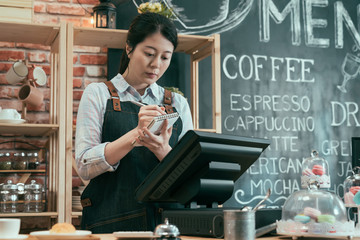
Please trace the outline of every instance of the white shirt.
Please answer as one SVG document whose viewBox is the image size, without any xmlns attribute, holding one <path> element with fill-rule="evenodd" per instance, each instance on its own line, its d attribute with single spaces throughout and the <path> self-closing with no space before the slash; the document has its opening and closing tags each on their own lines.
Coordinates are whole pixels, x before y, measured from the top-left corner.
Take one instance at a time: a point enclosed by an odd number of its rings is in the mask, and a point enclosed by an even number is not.
<svg viewBox="0 0 360 240">
<path fill-rule="evenodd" d="M 117 164 L 113 166 L 108 164 L 105 158 L 105 147 L 108 142 L 101 143 L 102 135 L 102 129 L 107 101 L 110 97 L 110 93 L 104 82 L 94 83 L 87 86 L 83 93 L 78 110 L 76 128 L 75 151 L 75 157 L 79 173 L 82 178 L 88 180 L 108 171 L 115 171 L 121 161 Z M 140 101 L 147 104 L 156 105 L 162 104 L 165 90 L 155 83 L 149 86 L 142 97 L 132 86 L 127 83 L 120 73 L 111 80 L 115 87 L 121 101 Z M 189 130 L 193 129 L 190 109 L 187 101 L 184 97 L 177 93 L 173 93 L 172 104 L 179 113 L 183 126 L 182 132 L 179 137 L 180 138 Z"/>
</svg>

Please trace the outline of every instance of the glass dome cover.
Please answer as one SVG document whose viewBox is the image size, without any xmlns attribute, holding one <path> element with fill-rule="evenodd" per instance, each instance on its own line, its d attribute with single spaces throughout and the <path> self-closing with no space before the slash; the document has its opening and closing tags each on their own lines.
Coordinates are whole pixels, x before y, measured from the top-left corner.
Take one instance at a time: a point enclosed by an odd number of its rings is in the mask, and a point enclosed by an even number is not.
<svg viewBox="0 0 360 240">
<path fill-rule="evenodd" d="M 316 181 L 319 183 L 319 187 L 322 188 L 330 188 L 330 182 L 329 167 L 327 161 L 323 158 L 319 157 L 318 152 L 314 149 L 311 153 L 311 157 L 305 159 L 302 163 L 301 188 L 307 188 L 307 187 L 312 181 Z"/>
<path fill-rule="evenodd" d="M 295 192 L 291 195 L 288 198 L 285 202 L 282 211 L 282 219 L 277 222 L 277 230 L 278 234 L 297 236 L 329 235 L 338 236 L 352 236 L 354 232 L 354 221 L 347 221 L 346 209 L 340 197 L 332 193 L 318 189 L 318 183 L 316 182 L 311 184 L 307 190 L 302 190 Z"/>
<path fill-rule="evenodd" d="M 344 184 L 344 201 L 346 205 L 360 205 L 360 167 L 358 166 L 353 168 L 353 174 L 345 179 Z"/>
</svg>

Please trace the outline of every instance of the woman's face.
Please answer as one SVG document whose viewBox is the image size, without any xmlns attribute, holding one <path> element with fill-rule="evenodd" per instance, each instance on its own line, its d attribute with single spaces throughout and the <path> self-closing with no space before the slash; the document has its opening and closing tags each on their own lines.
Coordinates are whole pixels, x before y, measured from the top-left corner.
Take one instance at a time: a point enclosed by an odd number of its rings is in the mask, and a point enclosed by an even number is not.
<svg viewBox="0 0 360 240">
<path fill-rule="evenodd" d="M 137 45 L 135 49 L 131 52 L 131 48 L 127 46 L 126 50 L 130 59 L 128 67 L 124 74 L 124 76 L 128 83 L 134 87 L 141 94 L 143 94 L 146 87 L 155 82 L 162 76 L 169 66 L 172 55 L 174 48 L 173 44 L 168 40 L 159 32 L 149 36 L 142 42 Z"/>
</svg>

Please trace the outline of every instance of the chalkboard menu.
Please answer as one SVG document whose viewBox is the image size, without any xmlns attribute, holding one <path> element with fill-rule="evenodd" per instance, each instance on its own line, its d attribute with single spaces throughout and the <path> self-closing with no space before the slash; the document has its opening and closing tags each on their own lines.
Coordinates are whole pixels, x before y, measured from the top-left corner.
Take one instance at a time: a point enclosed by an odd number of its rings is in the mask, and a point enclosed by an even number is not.
<svg viewBox="0 0 360 240">
<path fill-rule="evenodd" d="M 351 137 L 360 137 L 360 73 L 360 2 L 356 0 L 257 0 L 226 0 L 209 2 L 204 0 L 199 1 L 165 0 L 178 14 L 177 24 L 179 32 L 185 34 L 210 35 L 217 32 L 221 35 L 222 109 L 222 134 L 267 138 L 271 140 L 271 145 L 253 165 L 237 182 L 233 197 L 226 202 L 224 206 L 239 207 L 246 205 L 254 206 L 270 187 L 272 194 L 266 205 L 275 208 L 280 208 L 288 196 L 295 191 L 301 190 L 300 178 L 302 161 L 309 156 L 312 150 L 317 150 L 320 156 L 328 162 L 331 179 L 331 190 L 343 197 L 343 182 L 351 173 L 352 168 L 351 159 Z M 133 0 L 126 3 L 132 9 L 136 9 L 135 5 L 138 1 Z M 209 72 L 207 68 L 200 73 L 201 80 Z M 206 99 L 206 94 L 201 93 L 204 97 L 199 98 L 204 102 L 211 102 Z M 201 89 L 210 84 L 200 83 Z M 201 114 L 206 114 L 206 106 Z"/>
</svg>

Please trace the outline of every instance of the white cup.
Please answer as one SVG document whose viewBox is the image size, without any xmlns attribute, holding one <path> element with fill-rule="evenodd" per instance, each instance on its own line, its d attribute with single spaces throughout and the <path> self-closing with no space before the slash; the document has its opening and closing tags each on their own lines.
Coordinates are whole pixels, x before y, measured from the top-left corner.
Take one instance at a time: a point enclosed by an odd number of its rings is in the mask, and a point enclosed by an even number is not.
<svg viewBox="0 0 360 240">
<path fill-rule="evenodd" d="M 0 218 L 0 234 L 1 238 L 14 238 L 18 237 L 20 229 L 20 224 L 21 222 L 19 218 Z"/>
<path fill-rule="evenodd" d="M 29 72 L 28 79 L 33 79 L 38 85 L 43 86 L 45 85 L 47 81 L 47 77 L 45 71 L 40 67 L 32 67 Z"/>
<path fill-rule="evenodd" d="M 21 119 L 21 114 L 16 111 L 16 109 L 2 109 L 0 112 L 0 119 L 13 120 Z"/>
<path fill-rule="evenodd" d="M 5 76 L 9 84 L 16 84 L 22 81 L 28 74 L 28 68 L 24 62 L 20 61 L 14 63 Z"/>
</svg>

